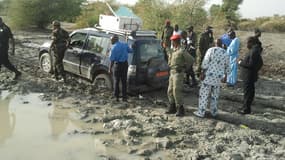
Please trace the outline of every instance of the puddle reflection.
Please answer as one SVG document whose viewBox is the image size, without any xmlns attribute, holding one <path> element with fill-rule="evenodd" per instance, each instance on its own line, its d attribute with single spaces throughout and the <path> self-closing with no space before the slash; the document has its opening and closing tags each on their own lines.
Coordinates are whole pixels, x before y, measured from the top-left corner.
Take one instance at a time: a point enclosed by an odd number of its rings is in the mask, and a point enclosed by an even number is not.
<svg viewBox="0 0 285 160">
<path fill-rule="evenodd" d="M 71 134 L 74 130 L 82 130 L 90 128 L 101 131 L 103 130 L 103 124 L 87 124 L 77 120 L 75 111 L 72 109 L 68 109 L 70 102 L 65 103 L 64 101 L 58 102 L 53 102 L 41 101 L 40 98 L 41 94 L 31 94 L 23 96 L 15 95 L 8 92 L 0 92 L 0 160 L 75 160 L 79 159 L 86 160 L 102 160 L 107 158 L 102 155 L 114 156 L 118 159 L 128 160 L 126 159 L 140 159 L 143 157 L 128 154 L 129 148 L 124 145 L 117 144 L 106 147 L 103 141 L 114 140 L 121 140 L 124 136 L 119 133 L 115 134 L 84 135 L 80 134 L 75 135 Z M 153 156 L 154 157 L 165 154 L 160 152 L 159 155 Z"/>
<path fill-rule="evenodd" d="M 13 94 L 9 94 L 6 96 L 5 97 L 3 92 L 3 98 L 0 93 L 0 97 L 0 133 L 0 145 L 4 143 L 5 143 L 6 139 L 10 138 L 12 136 L 15 126 L 16 121 L 15 117 L 15 113 L 9 111 L 9 105 L 10 101 L 14 96 Z"/>
<path fill-rule="evenodd" d="M 20 96 L 5 92 L 0 93 L 0 160 L 33 160 L 44 159 L 48 160 L 53 159 L 53 160 L 72 159 L 83 159 L 90 160 L 95 158 L 94 151 L 93 137 L 86 135 L 69 135 L 67 134 L 74 130 L 79 130 L 84 126 L 69 117 L 71 110 L 63 109 L 58 108 L 55 102 L 43 102 L 39 99 L 40 94 L 31 94 L 24 96 Z M 52 103 L 52 106 L 48 105 Z"/>
</svg>

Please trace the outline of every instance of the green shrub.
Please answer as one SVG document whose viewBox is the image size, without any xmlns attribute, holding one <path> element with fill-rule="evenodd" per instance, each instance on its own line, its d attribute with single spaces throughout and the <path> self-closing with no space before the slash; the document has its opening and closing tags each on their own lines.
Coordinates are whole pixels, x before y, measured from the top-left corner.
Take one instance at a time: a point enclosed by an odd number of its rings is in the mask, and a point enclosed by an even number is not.
<svg viewBox="0 0 285 160">
<path fill-rule="evenodd" d="M 84 0 L 11 0 L 11 2 L 8 8 L 8 16 L 11 21 L 12 26 L 16 27 L 17 28 L 24 28 L 32 26 L 36 26 L 40 28 L 43 28 L 47 26 L 52 21 L 56 19 L 58 20 L 73 21 L 78 14 L 79 16 L 81 10 L 80 6 Z"/>
<path fill-rule="evenodd" d="M 279 15 L 272 17 L 264 17 L 258 18 L 254 20 L 241 20 L 240 24 L 239 25 L 239 29 L 242 30 L 252 30 L 255 28 L 259 28 L 264 31 L 269 32 L 285 32 L 285 16 L 277 16 Z"/>
<path fill-rule="evenodd" d="M 265 30 L 271 32 L 285 32 L 285 23 L 284 19 L 283 21 L 276 20 L 273 20 L 266 22 L 262 24 L 260 28 L 263 30 Z"/>
</svg>

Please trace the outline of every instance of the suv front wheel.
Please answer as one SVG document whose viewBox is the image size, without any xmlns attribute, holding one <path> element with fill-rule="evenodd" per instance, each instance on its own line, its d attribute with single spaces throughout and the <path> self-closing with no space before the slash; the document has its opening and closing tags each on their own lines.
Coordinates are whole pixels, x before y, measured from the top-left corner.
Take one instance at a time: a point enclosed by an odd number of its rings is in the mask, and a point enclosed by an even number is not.
<svg viewBox="0 0 285 160">
<path fill-rule="evenodd" d="M 49 53 L 43 53 L 40 57 L 40 67 L 43 71 L 47 73 L 51 73 L 52 71 L 52 62 L 51 57 Z"/>
<path fill-rule="evenodd" d="M 101 88 L 105 89 L 112 90 L 112 85 L 113 87 L 111 78 L 108 74 L 104 74 L 104 73 L 102 74 L 98 74 L 95 78 L 93 82 L 93 84 L 96 88 L 100 88 L 101 90 Z"/>
</svg>

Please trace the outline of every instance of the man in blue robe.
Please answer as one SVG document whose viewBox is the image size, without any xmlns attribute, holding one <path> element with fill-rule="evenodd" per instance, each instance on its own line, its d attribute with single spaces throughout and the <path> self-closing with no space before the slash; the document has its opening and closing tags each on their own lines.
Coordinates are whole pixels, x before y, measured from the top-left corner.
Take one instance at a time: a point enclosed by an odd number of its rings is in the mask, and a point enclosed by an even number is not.
<svg viewBox="0 0 285 160">
<path fill-rule="evenodd" d="M 237 82 L 238 74 L 237 76 L 238 65 L 237 61 L 239 54 L 240 41 L 236 36 L 235 32 L 234 31 L 230 31 L 232 32 L 229 32 L 229 37 L 230 37 L 232 41 L 228 47 L 227 50 L 227 54 L 229 55 L 230 59 L 230 73 L 227 78 L 227 85 L 230 86 L 234 86 Z"/>
<path fill-rule="evenodd" d="M 227 49 L 227 48 L 231 43 L 232 39 L 229 37 L 229 33 L 234 31 L 233 28 L 229 28 L 226 33 L 221 36 L 220 38 L 222 42 L 222 46 L 226 51 Z"/>
<path fill-rule="evenodd" d="M 230 44 L 232 40 L 229 36 L 228 33 L 226 33 L 222 35 L 220 39 L 221 39 L 222 43 L 224 49 L 228 49 L 227 48 Z"/>
</svg>

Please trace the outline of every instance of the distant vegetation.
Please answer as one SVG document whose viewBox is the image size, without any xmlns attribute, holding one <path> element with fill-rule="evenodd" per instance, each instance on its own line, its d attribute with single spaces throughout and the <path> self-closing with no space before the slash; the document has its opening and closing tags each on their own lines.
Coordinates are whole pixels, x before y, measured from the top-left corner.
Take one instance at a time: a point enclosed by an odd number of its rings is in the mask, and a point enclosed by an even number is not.
<svg viewBox="0 0 285 160">
<path fill-rule="evenodd" d="M 130 7 L 138 16 L 142 18 L 143 22 L 143 28 L 157 31 L 161 31 L 166 19 L 171 20 L 172 25 L 177 24 L 179 25 L 181 29 L 185 29 L 188 25 L 193 25 L 195 29 L 200 31 L 204 30 L 205 26 L 210 25 L 215 25 L 220 27 L 233 26 L 237 26 L 239 18 L 238 12 L 237 12 L 239 4 L 241 4 L 243 0 L 223 0 L 223 5 L 216 5 L 216 10 L 209 15 L 203 6 L 204 6 L 207 0 L 177 0 L 171 4 L 166 3 L 165 0 L 139 0 L 135 5 Z M 87 6 L 83 7 L 81 14 L 77 19 L 77 23 L 79 27 L 88 26 L 92 26 L 98 22 L 98 18 L 99 14 L 105 13 L 110 14 L 109 10 L 105 4 L 101 2 L 96 2 Z M 114 10 L 119 6 L 112 0 L 107 2 L 109 2 Z"/>
<path fill-rule="evenodd" d="M 241 30 L 252 30 L 257 27 L 264 31 L 273 32 L 285 32 L 285 16 L 280 16 L 257 18 L 256 20 L 246 19 L 242 19 L 238 13 L 239 5 L 242 4 L 243 0 L 223 0 L 222 5 L 212 5 L 208 13 L 203 7 L 207 0 L 177 0 L 171 4 L 166 3 L 165 0 L 139 0 L 135 5 L 130 7 L 143 21 L 143 28 L 157 31 L 161 31 L 162 28 L 166 19 L 171 20 L 172 25 L 177 24 L 183 29 L 190 25 L 193 25 L 196 31 L 200 32 L 204 30 L 205 26 L 210 25 L 218 29 L 226 29 L 230 27 Z M 107 6 L 104 2 L 98 1 L 91 4 L 87 3 L 86 0 L 2 0 L 0 3 L 0 15 L 5 15 L 10 19 L 9 23 L 13 26 L 19 28 L 26 28 L 32 26 L 36 26 L 44 29 L 52 20 L 56 19 L 62 21 L 73 22 L 77 23 L 77 27 L 89 27 L 99 23 L 99 14 L 106 14 L 110 15 L 111 13 Z M 106 0 L 112 7 L 115 11 L 120 5 L 114 1 L 116 0 Z"/>
<path fill-rule="evenodd" d="M 258 18 L 254 20 L 246 19 L 242 19 L 240 23 L 239 24 L 239 29 L 242 30 L 252 30 L 255 28 L 259 28 L 263 31 L 270 32 L 285 32 L 285 16 L 282 16 L 276 15 L 272 17 L 266 17 Z"/>
<path fill-rule="evenodd" d="M 36 26 L 40 28 L 45 28 L 53 20 L 58 19 L 56 20 L 74 21 L 77 16 L 81 13 L 81 5 L 84 0 L 4 0 L 6 6 L 5 11 L 9 19 L 12 26 L 18 28 L 26 28 L 32 26 Z"/>
</svg>

